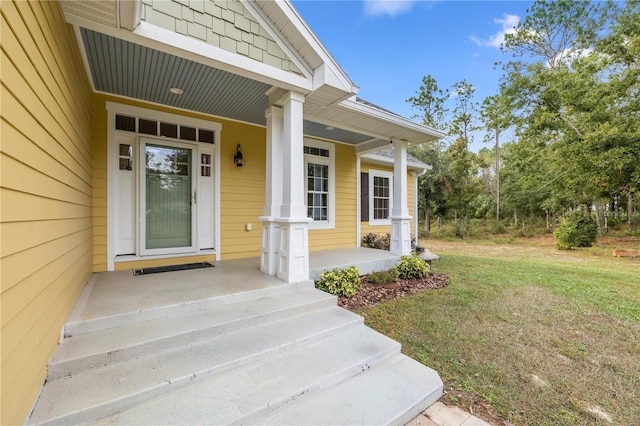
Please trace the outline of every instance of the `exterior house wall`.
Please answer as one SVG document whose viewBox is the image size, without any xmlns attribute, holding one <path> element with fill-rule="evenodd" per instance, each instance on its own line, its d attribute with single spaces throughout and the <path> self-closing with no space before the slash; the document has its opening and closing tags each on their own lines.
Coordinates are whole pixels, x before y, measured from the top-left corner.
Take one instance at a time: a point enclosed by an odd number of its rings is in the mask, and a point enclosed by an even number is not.
<svg viewBox="0 0 640 426">
<path fill-rule="evenodd" d="M 368 221 L 361 221 L 361 232 L 360 239 L 364 235 L 371 233 L 378 234 L 390 234 L 391 230 L 391 225 L 370 225 Z M 414 190 L 413 181 L 414 177 L 412 173 L 408 171 L 408 182 L 407 186 L 408 198 L 408 207 L 409 215 L 413 217 L 414 215 Z M 363 161 L 361 164 L 361 173 L 368 173 L 370 169 L 393 173 L 393 167 L 389 167 L 377 165 L 368 164 Z M 410 222 L 410 229 L 414 231 L 414 222 L 416 218 L 412 218 Z"/>
<path fill-rule="evenodd" d="M 95 272 L 107 271 L 107 239 L 106 228 L 107 206 L 106 200 L 107 150 L 107 119 L 106 102 L 108 101 L 215 122 L 222 125 L 221 138 L 220 181 L 221 225 L 221 258 L 226 259 L 259 257 L 261 241 L 261 224 L 257 218 L 263 214 L 265 199 L 266 152 L 266 132 L 264 128 L 212 117 L 190 112 L 102 94 L 94 94 L 93 99 L 94 168 L 96 169 L 94 221 L 94 255 L 93 266 Z M 216 261 L 216 255 L 202 255 L 201 256 L 171 257 L 159 259 L 115 263 L 116 270 L 124 270 L 209 260 Z M 232 159 L 239 142 L 247 163 L 240 169 L 234 165 Z M 246 227 L 250 222 L 252 230 L 247 232 Z"/>
<path fill-rule="evenodd" d="M 233 53 L 239 54 L 292 73 L 301 74 L 300 71 L 264 28 L 257 22 L 240 1 L 236 0 L 205 0 L 189 1 L 167 0 L 161 1 L 143 0 L 141 15 L 142 20 L 170 31 L 200 40 Z"/>
<path fill-rule="evenodd" d="M 60 338 L 60 331 L 89 277 L 92 269 L 92 168 L 90 88 L 72 28 L 65 24 L 59 2 L 3 1 L 1 7 L 2 56 L 1 61 L 1 176 L 0 186 L 1 204 L 0 243 L 1 281 L 1 424 L 23 424 L 45 379 L 47 362 Z"/>
<path fill-rule="evenodd" d="M 231 259 L 252 257 L 259 258 L 261 249 L 261 235 L 262 223 L 257 219 L 264 214 L 265 196 L 266 158 L 266 129 L 259 127 L 246 125 L 234 122 L 223 122 L 221 154 L 221 235 L 222 253 L 223 259 Z M 241 144 L 243 155 L 246 162 L 243 167 L 236 167 L 232 160 L 238 143 Z M 252 230 L 246 231 L 246 224 L 251 224 Z"/>
<path fill-rule="evenodd" d="M 309 247 L 310 251 L 348 247 L 354 247 L 356 242 L 357 234 L 356 226 L 357 220 L 356 156 L 354 147 L 341 144 L 335 144 L 335 200 L 336 208 L 334 229 L 309 229 Z"/>
</svg>

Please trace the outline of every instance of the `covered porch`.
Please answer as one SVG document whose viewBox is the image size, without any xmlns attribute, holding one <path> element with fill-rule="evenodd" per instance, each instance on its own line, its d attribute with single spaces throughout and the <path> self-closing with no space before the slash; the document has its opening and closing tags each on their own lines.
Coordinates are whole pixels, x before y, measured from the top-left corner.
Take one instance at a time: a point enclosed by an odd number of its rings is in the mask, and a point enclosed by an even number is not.
<svg viewBox="0 0 640 426">
<path fill-rule="evenodd" d="M 219 261 L 207 268 L 140 275 L 135 276 L 132 271 L 106 272 L 93 275 L 64 328 L 64 337 L 49 363 L 47 380 L 26 424 L 231 424 L 405 424 L 442 396 L 442 382 L 435 371 L 400 353 L 400 344 L 366 327 L 361 317 L 337 306 L 336 297 L 315 289 L 311 280 L 291 284 L 259 271 L 259 258 Z M 387 252 L 370 249 L 349 249 L 311 253 L 311 263 L 316 271 L 353 264 L 373 269 L 386 268 L 395 258 Z"/>
<path fill-rule="evenodd" d="M 213 267 L 198 269 L 141 275 L 135 276 L 132 270 L 94 274 L 65 326 L 65 335 L 74 335 L 81 323 L 84 330 L 93 329 L 91 324 L 107 321 L 107 323 L 94 328 L 104 328 L 130 321 L 132 316 L 146 320 L 166 316 L 168 312 L 175 310 L 197 310 L 202 305 L 211 306 L 213 300 L 220 303 L 230 299 L 238 300 L 243 293 L 262 291 L 268 292 L 288 284 L 272 275 L 268 275 L 260 272 L 260 258 L 213 261 Z M 310 287 L 323 271 L 335 268 L 344 268 L 352 265 L 358 267 L 361 274 L 390 269 L 400 257 L 387 251 L 358 247 L 310 252 L 309 273 L 311 280 L 302 282 L 297 285 Z"/>
</svg>

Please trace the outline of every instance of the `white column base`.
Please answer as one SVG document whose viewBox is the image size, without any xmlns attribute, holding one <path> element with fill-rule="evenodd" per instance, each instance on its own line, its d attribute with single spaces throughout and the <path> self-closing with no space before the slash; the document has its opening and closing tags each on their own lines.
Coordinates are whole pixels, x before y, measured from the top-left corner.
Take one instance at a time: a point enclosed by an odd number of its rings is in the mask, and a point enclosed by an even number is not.
<svg viewBox="0 0 640 426">
<path fill-rule="evenodd" d="M 272 217 L 261 217 L 258 219 L 262 221 L 262 240 L 261 249 L 260 268 L 261 272 L 270 275 L 276 275 L 278 262 L 278 254 L 280 234 L 280 224 L 275 222 Z"/>
<path fill-rule="evenodd" d="M 392 254 L 401 256 L 404 255 L 411 255 L 411 237 L 410 224 L 411 216 L 402 216 L 400 217 L 390 217 L 391 222 L 390 251 Z"/>
<path fill-rule="evenodd" d="M 280 227 L 280 233 L 277 272 L 276 276 L 280 279 L 289 283 L 303 282 L 309 280 L 309 258 L 308 235 L 309 218 L 288 218 L 286 219 L 276 219 Z"/>
</svg>

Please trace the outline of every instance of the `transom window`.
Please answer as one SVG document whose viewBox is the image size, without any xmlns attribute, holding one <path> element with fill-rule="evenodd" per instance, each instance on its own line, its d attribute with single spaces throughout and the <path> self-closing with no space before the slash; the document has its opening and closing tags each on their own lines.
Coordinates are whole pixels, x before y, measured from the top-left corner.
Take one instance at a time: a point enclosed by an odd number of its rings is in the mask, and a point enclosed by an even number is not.
<svg viewBox="0 0 640 426">
<path fill-rule="evenodd" d="M 323 142 L 305 139 L 304 153 L 305 163 L 306 200 L 307 212 L 308 217 L 314 219 L 310 225 L 310 229 L 329 228 L 335 227 L 335 214 L 334 153 L 334 145 Z"/>
<path fill-rule="evenodd" d="M 156 136 L 161 136 L 189 141 L 195 141 L 214 144 L 214 132 L 211 130 L 198 128 L 155 120 L 153 120 L 118 114 L 115 115 L 115 126 L 117 130 Z"/>
</svg>

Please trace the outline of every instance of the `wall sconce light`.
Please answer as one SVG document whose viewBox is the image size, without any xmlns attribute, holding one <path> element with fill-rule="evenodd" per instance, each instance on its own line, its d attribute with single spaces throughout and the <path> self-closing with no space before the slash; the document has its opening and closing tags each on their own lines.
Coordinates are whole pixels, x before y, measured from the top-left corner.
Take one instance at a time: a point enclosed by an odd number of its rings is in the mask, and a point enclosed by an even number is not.
<svg viewBox="0 0 640 426">
<path fill-rule="evenodd" d="M 237 144 L 236 152 L 234 156 L 233 157 L 233 163 L 234 163 L 236 167 L 241 167 L 244 165 L 245 161 L 243 157 L 241 146 L 240 144 Z"/>
</svg>

